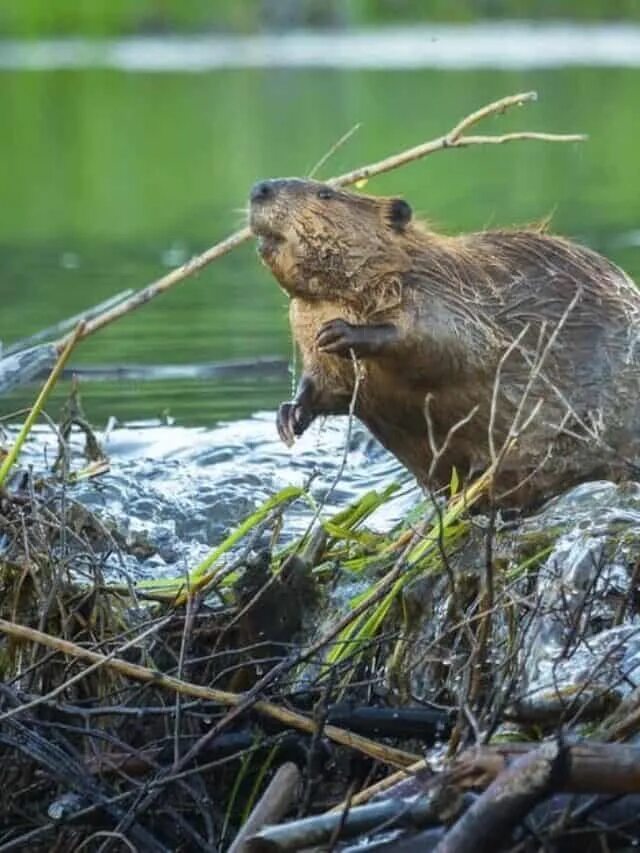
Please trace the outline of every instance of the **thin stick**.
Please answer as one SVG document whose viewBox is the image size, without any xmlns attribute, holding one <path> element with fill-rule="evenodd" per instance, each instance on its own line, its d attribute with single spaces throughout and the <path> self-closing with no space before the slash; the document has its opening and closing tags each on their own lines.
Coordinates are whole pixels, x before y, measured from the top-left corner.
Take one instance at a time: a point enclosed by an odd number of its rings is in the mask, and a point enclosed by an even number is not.
<svg viewBox="0 0 640 853">
<path fill-rule="evenodd" d="M 200 255 L 193 258 L 156 281 L 135 293 L 130 297 L 111 309 L 99 315 L 85 325 L 80 339 L 86 338 L 100 329 L 145 304 L 187 278 L 198 273 L 208 265 L 247 240 L 252 236 L 249 228 L 245 227 L 226 238 Z M 63 349 L 67 342 L 67 338 L 61 338 L 57 343 L 58 350 Z"/>
<path fill-rule="evenodd" d="M 25 338 L 20 339 L 4 350 L 3 356 L 7 356 L 27 349 L 47 340 L 51 340 L 73 329 L 82 321 L 88 322 L 95 317 L 108 311 L 124 300 L 129 298 L 134 293 L 134 289 L 128 288 L 94 306 Z"/>
<path fill-rule="evenodd" d="M 441 150 L 480 144 L 502 144 L 507 142 L 525 140 L 534 140 L 550 142 L 578 142 L 587 140 L 587 136 L 582 134 L 556 134 L 529 132 L 511 133 L 499 136 L 461 136 L 462 132 L 486 117 L 503 112 L 510 107 L 522 105 L 527 102 L 534 100 L 537 96 L 535 92 L 528 92 L 506 97 L 487 105 L 464 119 L 449 132 L 442 136 L 386 158 L 368 166 L 359 168 L 327 182 L 335 185 L 346 186 L 388 172 Z"/>
<path fill-rule="evenodd" d="M 484 106 L 470 114 L 459 122 L 448 134 L 449 138 L 452 142 L 462 136 L 464 132 L 487 117 L 493 115 L 504 113 L 509 107 L 521 106 L 528 102 L 537 101 L 537 92 L 531 91 L 508 96 Z"/>
<path fill-rule="evenodd" d="M 310 171 L 308 175 L 309 178 L 314 177 L 317 173 L 333 155 L 341 147 L 360 129 L 362 123 L 357 123 L 352 127 L 335 142 L 331 147 L 318 161 Z"/>
<path fill-rule="evenodd" d="M 0 489 L 4 484 L 6 479 L 19 454 L 21 449 L 33 426 L 40 414 L 68 359 L 77 342 L 81 339 L 84 329 L 84 325 L 82 321 L 67 340 L 63 349 L 47 380 L 41 390 L 23 425 L 11 449 L 0 467 Z"/>
<path fill-rule="evenodd" d="M 84 661 L 101 664 L 128 677 L 179 693 L 233 707 L 240 705 L 246 699 L 243 695 L 191 683 L 125 660 L 89 650 L 69 641 L 0 618 L 0 630 L 7 635 L 39 644 Z M 385 763 L 403 767 L 416 762 L 418 755 L 390 747 L 332 725 L 326 725 L 323 733 L 335 742 L 359 751 Z M 257 712 L 276 720 L 287 726 L 312 734 L 316 731 L 316 723 L 313 719 L 265 700 L 258 700 L 252 705 Z"/>
<path fill-rule="evenodd" d="M 485 118 L 503 112 L 512 107 L 520 106 L 537 98 L 535 91 L 508 96 L 485 106 L 466 117 L 445 135 L 376 162 L 356 169 L 326 181 L 335 186 L 348 186 L 398 168 L 441 150 L 484 144 L 500 144 L 522 140 L 535 140 L 549 142 L 583 142 L 587 137 L 583 135 L 560 135 L 533 132 L 511 133 L 500 136 L 462 136 L 463 132 Z M 201 271 L 207 266 L 246 241 L 252 236 L 249 228 L 245 227 L 136 293 L 128 299 L 88 322 L 81 336 L 85 338 L 107 325 L 145 304 L 189 277 Z M 68 338 L 62 338 L 57 343 L 58 351 L 65 348 Z M 344 141 L 339 140 L 329 154 Z"/>
<path fill-rule="evenodd" d="M 462 137 L 454 143 L 449 143 L 446 147 L 464 147 L 472 145 L 487 144 L 502 144 L 514 141 L 521 141 L 526 140 L 569 143 L 586 141 L 588 137 L 582 134 L 555 134 L 540 132 L 534 132 L 524 131 L 522 132 L 514 132 L 501 135 L 484 135 L 468 136 Z"/>
</svg>

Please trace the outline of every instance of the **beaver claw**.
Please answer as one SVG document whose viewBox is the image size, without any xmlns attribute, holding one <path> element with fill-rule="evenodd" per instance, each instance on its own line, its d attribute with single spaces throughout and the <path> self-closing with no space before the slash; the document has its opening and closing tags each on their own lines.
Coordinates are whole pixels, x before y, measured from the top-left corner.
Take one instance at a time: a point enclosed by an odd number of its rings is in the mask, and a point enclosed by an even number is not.
<svg viewBox="0 0 640 853">
<path fill-rule="evenodd" d="M 277 415 L 276 422 L 278 433 L 282 441 L 289 447 L 293 445 L 295 438 L 301 436 L 311 423 L 313 418 L 310 412 L 302 405 L 299 402 L 293 401 L 280 404 Z"/>
<path fill-rule="evenodd" d="M 357 356 L 358 346 L 361 342 L 361 329 L 340 318 L 323 323 L 316 336 L 316 343 L 320 351 L 347 357 L 352 349 Z"/>
</svg>

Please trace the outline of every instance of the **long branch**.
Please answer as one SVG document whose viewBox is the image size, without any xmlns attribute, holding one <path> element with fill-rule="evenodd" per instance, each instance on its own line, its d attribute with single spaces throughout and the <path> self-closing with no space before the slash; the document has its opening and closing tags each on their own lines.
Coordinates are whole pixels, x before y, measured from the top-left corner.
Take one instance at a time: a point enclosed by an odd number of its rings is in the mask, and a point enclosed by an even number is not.
<svg viewBox="0 0 640 853">
<path fill-rule="evenodd" d="M 439 151 L 472 145 L 499 144 L 523 140 L 535 140 L 549 142 L 577 142 L 586 140 L 585 135 L 574 135 L 528 132 L 517 132 L 496 136 L 464 136 L 467 130 L 486 118 L 535 100 L 537 96 L 535 92 L 527 92 L 508 96 L 486 105 L 464 118 L 445 135 L 328 180 L 327 183 L 337 186 L 348 186 L 393 170 Z M 245 242 L 251 237 L 250 229 L 245 227 L 134 294 L 119 304 L 88 321 L 83 330 L 81 337 L 86 338 L 114 321 L 147 303 L 189 277 L 200 272 L 210 264 Z M 59 351 L 63 350 L 70 336 L 60 338 L 56 345 Z"/>
<path fill-rule="evenodd" d="M 179 694 L 215 702 L 221 705 L 234 707 L 243 704 L 244 695 L 192 683 L 119 658 L 92 651 L 71 642 L 19 624 L 0 619 L 0 631 L 12 637 L 34 642 L 83 661 L 104 666 L 130 678 L 172 691 Z M 352 733 L 333 725 L 326 725 L 323 733 L 335 742 L 359 751 L 383 762 L 400 767 L 415 763 L 417 755 L 375 742 L 368 738 Z M 313 719 L 265 700 L 258 700 L 253 706 L 256 712 L 276 720 L 287 726 L 312 734 L 316 731 L 316 723 Z"/>
</svg>

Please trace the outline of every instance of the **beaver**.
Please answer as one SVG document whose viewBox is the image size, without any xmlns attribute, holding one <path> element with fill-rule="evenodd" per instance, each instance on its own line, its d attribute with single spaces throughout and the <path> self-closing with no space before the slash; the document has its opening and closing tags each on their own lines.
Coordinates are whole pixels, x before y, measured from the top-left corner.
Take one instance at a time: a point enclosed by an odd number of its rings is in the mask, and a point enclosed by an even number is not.
<svg viewBox="0 0 640 853">
<path fill-rule="evenodd" d="M 373 196 L 310 180 L 291 178 L 260 181 L 250 194 L 250 227 L 259 240 L 259 254 L 290 298 L 290 323 L 302 360 L 302 377 L 294 400 L 281 404 L 276 421 L 281 438 L 290 445 L 320 415 L 353 413 L 429 489 L 447 486 L 454 471 L 465 481 L 494 463 L 493 497 L 513 505 L 532 505 L 586 479 L 623 477 L 637 451 L 640 408 L 640 295 L 626 273 L 600 254 L 537 227 L 509 230 L 490 230 L 454 236 L 443 235 L 414 220 L 411 207 L 404 199 Z"/>
</svg>

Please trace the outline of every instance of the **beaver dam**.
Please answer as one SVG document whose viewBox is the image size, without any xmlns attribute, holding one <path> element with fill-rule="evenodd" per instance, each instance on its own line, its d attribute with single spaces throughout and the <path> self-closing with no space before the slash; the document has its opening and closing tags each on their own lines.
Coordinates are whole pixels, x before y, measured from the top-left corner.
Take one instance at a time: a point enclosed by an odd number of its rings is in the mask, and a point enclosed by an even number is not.
<svg viewBox="0 0 640 853">
<path fill-rule="evenodd" d="M 4 423 L 0 467 L 1 697 L 0 851 L 438 850 L 447 851 L 627 850 L 640 842 L 640 633 L 640 483 L 631 457 L 607 480 L 589 468 L 587 482 L 554 483 L 552 496 L 525 504 L 498 499 L 496 471 L 517 450 L 518 430 L 509 431 L 475 478 L 454 465 L 445 481 L 416 483 L 356 422 L 363 379 L 356 357 L 343 359 L 352 379 L 345 418 L 315 424 L 294 457 L 278 440 L 273 413 L 208 432 L 165 427 L 147 431 L 145 452 L 131 427 L 93 432 L 74 383 L 62 416 L 49 410 L 48 397 L 81 339 L 145 303 L 248 237 L 243 231 L 147 288 L 82 319 L 72 332 L 54 330 L 51 342 L 33 343 L 0 362 L 7 384 L 52 370 L 30 413 Z M 464 135 L 479 119 L 531 98 L 511 97 L 474 113 L 443 138 L 336 179 L 330 186 L 352 183 L 438 150 L 488 140 Z M 302 431 L 287 409 L 279 420 L 285 438 Z M 550 138 L 540 134 L 513 134 L 499 140 Z"/>
</svg>

